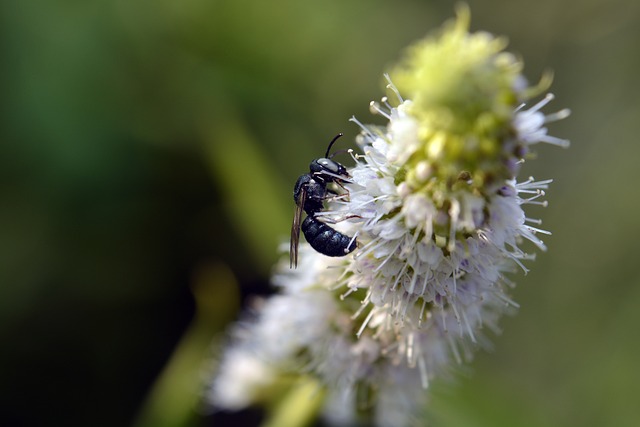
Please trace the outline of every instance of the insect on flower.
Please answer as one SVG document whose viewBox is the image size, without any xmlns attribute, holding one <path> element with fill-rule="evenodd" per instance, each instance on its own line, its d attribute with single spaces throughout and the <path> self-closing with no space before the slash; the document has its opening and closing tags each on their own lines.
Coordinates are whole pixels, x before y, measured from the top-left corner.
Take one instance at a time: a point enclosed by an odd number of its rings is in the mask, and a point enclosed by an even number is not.
<svg viewBox="0 0 640 427">
<path fill-rule="evenodd" d="M 291 233 L 289 269 L 283 259 L 271 280 L 279 293 L 263 301 L 250 322 L 239 322 L 232 332 L 232 342 L 223 355 L 209 397 L 215 408 L 237 410 L 262 402 L 268 393 L 287 401 L 266 424 L 277 425 L 283 411 L 302 411 L 308 418 L 321 413 L 327 426 L 405 427 L 423 425 L 430 409 L 427 394 L 433 380 L 449 376 L 490 341 L 487 332 L 499 332 L 499 318 L 519 307 L 510 295 L 516 266 L 527 272 L 531 245 L 545 251 L 541 221 L 526 210 L 529 205 L 547 206 L 543 198 L 552 180 L 519 177 L 522 164 L 538 142 L 567 147 L 569 141 L 548 134 L 547 123 L 568 117 L 568 109 L 547 113 L 542 110 L 553 98 L 551 94 L 534 104 L 532 99 L 547 90 L 548 80 L 531 86 L 521 73 L 524 63 L 506 49 L 505 39 L 486 32 L 469 32 L 470 12 L 463 5 L 456 20 L 416 44 L 385 75 L 387 96 L 371 103 L 369 111 L 386 119 L 380 124 L 367 124 L 350 118 L 361 130 L 355 140 L 359 153 L 350 152 L 354 163 L 349 169 L 334 160 L 339 151 L 331 151 L 341 133 L 330 141 L 325 156 L 311 161 L 308 172 L 298 178 L 293 193 L 295 212 Z M 301 228 L 308 243 L 299 242 Z"/>
<path fill-rule="evenodd" d="M 318 214 L 324 210 L 324 201 L 330 198 L 348 196 L 349 192 L 342 184 L 350 182 L 351 177 L 343 165 L 331 159 L 336 153 L 329 155 L 332 146 L 343 134 L 339 133 L 330 142 L 324 157 L 313 160 L 310 164 L 310 172 L 299 177 L 294 188 L 293 195 L 296 206 L 291 230 L 290 251 L 290 267 L 297 267 L 298 257 L 298 248 L 300 229 L 302 229 L 306 239 L 313 249 L 322 254 L 333 257 L 345 256 L 357 248 L 356 240 L 330 227 L 327 223 L 335 223 L 340 221 L 324 217 L 322 221 L 318 218 Z M 326 186 L 330 183 L 334 183 L 345 191 L 343 195 Z M 301 224 L 303 210 L 308 215 Z M 346 219 L 352 216 L 348 216 L 341 219 Z"/>
</svg>

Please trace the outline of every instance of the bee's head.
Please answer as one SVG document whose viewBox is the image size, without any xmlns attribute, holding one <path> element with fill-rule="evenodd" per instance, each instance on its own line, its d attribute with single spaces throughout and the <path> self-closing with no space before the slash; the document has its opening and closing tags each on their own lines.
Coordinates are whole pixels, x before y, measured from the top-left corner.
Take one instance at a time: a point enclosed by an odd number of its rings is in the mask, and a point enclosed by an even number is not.
<svg viewBox="0 0 640 427">
<path fill-rule="evenodd" d="M 340 181 L 344 179 L 349 179 L 350 177 L 345 167 L 341 164 L 328 158 L 321 158 L 313 160 L 310 164 L 310 171 L 316 179 L 326 182 Z"/>
<path fill-rule="evenodd" d="M 335 136 L 329 144 L 324 158 L 321 158 L 313 160 L 310 165 L 310 171 L 316 179 L 326 183 L 331 182 L 340 182 L 348 180 L 351 178 L 346 169 L 343 165 L 331 159 L 336 153 L 329 155 L 331 148 L 338 138 L 344 135 L 340 133 Z"/>
</svg>

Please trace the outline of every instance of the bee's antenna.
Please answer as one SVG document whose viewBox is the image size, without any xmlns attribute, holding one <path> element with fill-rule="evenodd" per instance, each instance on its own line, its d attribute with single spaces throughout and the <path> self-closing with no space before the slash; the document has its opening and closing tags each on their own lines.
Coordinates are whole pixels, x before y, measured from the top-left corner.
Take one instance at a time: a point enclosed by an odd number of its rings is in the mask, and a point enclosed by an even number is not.
<svg viewBox="0 0 640 427">
<path fill-rule="evenodd" d="M 333 144 L 335 143 L 337 139 L 338 139 L 344 135 L 343 133 L 338 133 L 331 141 L 327 149 L 325 156 L 325 158 L 329 158 L 329 153 Z"/>
</svg>

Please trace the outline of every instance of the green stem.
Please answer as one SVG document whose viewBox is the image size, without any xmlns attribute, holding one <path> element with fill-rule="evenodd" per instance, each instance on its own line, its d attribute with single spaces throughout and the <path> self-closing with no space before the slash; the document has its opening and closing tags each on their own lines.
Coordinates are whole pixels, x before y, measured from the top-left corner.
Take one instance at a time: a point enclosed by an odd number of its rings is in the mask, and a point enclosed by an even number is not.
<svg viewBox="0 0 640 427">
<path fill-rule="evenodd" d="M 260 427 L 301 427 L 310 425 L 317 417 L 319 411 L 324 400 L 324 390 L 316 380 L 309 377 L 303 377 L 298 384 L 291 388 L 289 392 L 280 400 L 270 412 L 267 418 Z"/>
</svg>

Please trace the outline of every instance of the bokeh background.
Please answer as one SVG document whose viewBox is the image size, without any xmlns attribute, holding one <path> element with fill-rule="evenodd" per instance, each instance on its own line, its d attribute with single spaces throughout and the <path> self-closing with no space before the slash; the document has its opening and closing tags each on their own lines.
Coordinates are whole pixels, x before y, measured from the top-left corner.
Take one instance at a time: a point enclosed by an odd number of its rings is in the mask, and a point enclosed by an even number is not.
<svg viewBox="0 0 640 427">
<path fill-rule="evenodd" d="M 205 414 L 198 404 L 197 390 L 224 330 L 251 296 L 270 293 L 268 278 L 280 243 L 287 239 L 293 209 L 292 184 L 339 130 L 346 133 L 342 146 L 353 141 L 358 129 L 346 120 L 353 114 L 369 122 L 368 102 L 383 95 L 382 74 L 404 47 L 453 16 L 453 1 L 330 0 L 322 2 L 287 0 L 200 0 L 28 1 L 6 0 L 0 6 L 1 85 L 0 176 L 0 418 L 1 426 L 251 426 L 259 424 L 263 412 Z M 548 195 L 550 208 L 534 212 L 554 234 L 526 277 L 518 277 L 514 298 L 523 306 L 517 316 L 503 320 L 504 334 L 494 338 L 495 350 L 479 353 L 468 374 L 434 392 L 432 426 L 498 427 L 636 426 L 640 424 L 640 248 L 640 196 L 637 185 L 640 156 L 640 3 L 632 0 L 470 0 L 473 28 L 509 36 L 510 50 L 525 58 L 525 74 L 534 82 L 547 68 L 555 71 L 553 90 L 558 98 L 546 111 L 570 106 L 573 117 L 551 126 L 551 134 L 572 140 L 570 150 L 541 145 L 538 160 L 526 163 L 524 173 L 556 180 Z"/>
</svg>

